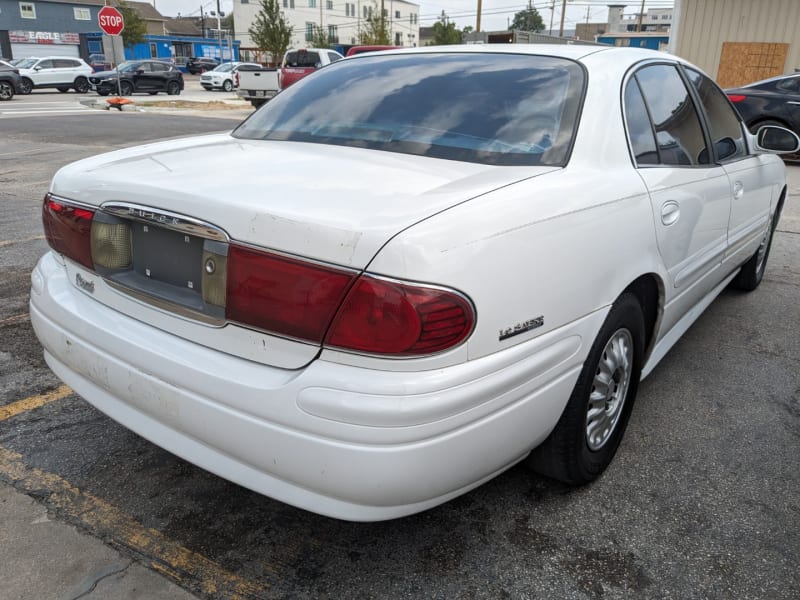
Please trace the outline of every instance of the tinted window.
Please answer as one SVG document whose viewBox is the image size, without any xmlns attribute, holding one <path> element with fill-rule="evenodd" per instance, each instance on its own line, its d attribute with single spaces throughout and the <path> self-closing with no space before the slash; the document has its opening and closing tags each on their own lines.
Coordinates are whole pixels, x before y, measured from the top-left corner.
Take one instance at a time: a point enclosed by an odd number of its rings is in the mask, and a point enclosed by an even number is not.
<svg viewBox="0 0 800 600">
<path fill-rule="evenodd" d="M 654 136 L 650 120 L 638 85 L 635 79 L 631 79 L 626 86 L 624 99 L 626 124 L 635 160 L 638 165 L 644 165 L 659 164 L 659 159 Z"/>
<path fill-rule="evenodd" d="M 584 85 L 584 72 L 576 63 L 565 59 L 522 55 L 432 54 L 364 56 L 355 60 L 339 61 L 282 92 L 235 131 L 234 136 L 253 139 L 287 140 L 360 147 L 489 164 L 516 165 L 563 165 L 569 153 Z"/>
<path fill-rule="evenodd" d="M 48 69 L 53 68 L 53 61 L 48 59 L 49 60 L 43 60 L 39 62 L 36 66 L 41 69 Z"/>
<path fill-rule="evenodd" d="M 303 50 L 290 52 L 286 56 L 285 66 L 288 67 L 302 68 L 311 67 L 316 67 L 320 60 L 317 52 L 310 52 Z"/>
<path fill-rule="evenodd" d="M 708 163 L 708 153 L 700 121 L 690 96 L 675 66 L 669 65 L 652 65 L 639 70 L 636 75 L 656 131 L 656 136 L 661 162 L 668 165 L 684 165 L 688 166 Z"/>
<path fill-rule="evenodd" d="M 53 66 L 56 68 L 75 68 L 79 66 L 79 62 L 67 59 L 53 59 Z"/>
<path fill-rule="evenodd" d="M 169 65 L 162 63 L 151 63 L 152 69 L 152 71 L 157 72 L 165 72 L 170 70 L 170 65 Z"/>
<path fill-rule="evenodd" d="M 341 59 L 341 58 L 338 54 L 331 52 L 327 52 L 330 63 L 335 62 Z"/>
<path fill-rule="evenodd" d="M 778 82 L 776 86 L 778 90 L 780 90 L 784 92 L 795 93 L 795 94 L 800 92 L 800 76 L 784 79 Z"/>
<path fill-rule="evenodd" d="M 719 89 L 709 78 L 692 69 L 686 68 L 686 72 L 690 81 L 697 91 L 700 102 L 705 112 L 717 160 L 722 161 L 732 161 L 746 155 L 746 148 L 741 124 L 737 115 L 724 94 Z"/>
</svg>

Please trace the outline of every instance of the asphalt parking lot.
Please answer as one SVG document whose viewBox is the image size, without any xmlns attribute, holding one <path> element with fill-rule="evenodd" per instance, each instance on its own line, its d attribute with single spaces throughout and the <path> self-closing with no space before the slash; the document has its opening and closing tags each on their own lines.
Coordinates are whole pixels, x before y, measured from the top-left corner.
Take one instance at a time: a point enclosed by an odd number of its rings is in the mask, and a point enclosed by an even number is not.
<svg viewBox="0 0 800 600">
<path fill-rule="evenodd" d="M 800 166 L 789 166 L 789 194 L 762 286 L 750 295 L 727 290 L 711 306 L 644 383 L 624 441 L 609 471 L 592 486 L 575 490 L 533 475 L 520 465 L 465 496 L 418 515 L 386 523 L 358 524 L 332 520 L 289 507 L 222 480 L 161 450 L 96 411 L 49 373 L 31 329 L 27 307 L 30 270 L 46 249 L 39 218 L 40 204 L 53 172 L 72 160 L 114 148 L 166 137 L 230 129 L 239 118 L 222 111 L 201 116 L 177 110 L 173 113 L 78 113 L 65 116 L 28 114 L 0 121 L 0 517 L 1 597 L 199 598 L 736 598 L 791 599 L 800 597 L 800 473 L 796 467 L 800 453 Z M 11 102 L 46 102 L 42 93 Z"/>
</svg>

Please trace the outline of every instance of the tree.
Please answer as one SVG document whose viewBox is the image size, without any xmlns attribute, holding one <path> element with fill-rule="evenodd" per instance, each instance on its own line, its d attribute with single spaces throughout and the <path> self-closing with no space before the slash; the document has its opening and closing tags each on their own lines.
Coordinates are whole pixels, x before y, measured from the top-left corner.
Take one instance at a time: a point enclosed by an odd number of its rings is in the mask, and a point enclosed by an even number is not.
<svg viewBox="0 0 800 600">
<path fill-rule="evenodd" d="M 529 7 L 516 13 L 510 27 L 513 30 L 518 30 L 532 32 L 539 32 L 545 29 L 544 21 L 536 8 L 534 8 L 529 5 Z"/>
<path fill-rule="evenodd" d="M 121 35 L 124 46 L 129 49 L 136 45 L 145 41 L 145 37 L 147 25 L 145 20 L 141 17 L 136 9 L 130 6 L 123 0 L 118 3 L 117 7 L 123 17 L 124 29 Z"/>
<path fill-rule="evenodd" d="M 253 25 L 249 28 L 248 33 L 258 49 L 267 52 L 271 55 L 273 64 L 279 62 L 288 48 L 290 44 L 293 27 L 289 24 L 280 8 L 278 0 L 260 0 L 261 9 L 256 15 Z"/>
<path fill-rule="evenodd" d="M 314 24 L 313 31 L 313 36 L 312 43 L 313 47 L 320 48 L 326 48 L 330 46 L 330 41 L 327 34 L 324 29 L 320 26 Z"/>
<path fill-rule="evenodd" d="M 455 23 L 450 21 L 443 10 L 439 19 L 433 26 L 433 40 L 427 44 L 431 46 L 440 45 L 445 45 L 460 44 L 462 41 L 461 31 L 457 29 Z"/>
<path fill-rule="evenodd" d="M 369 11 L 368 16 L 363 23 L 361 31 L 359 35 L 359 42 L 363 45 L 388 45 L 391 43 L 390 38 L 389 23 L 384 15 L 381 14 L 376 2 L 373 2 L 373 6 Z"/>
</svg>

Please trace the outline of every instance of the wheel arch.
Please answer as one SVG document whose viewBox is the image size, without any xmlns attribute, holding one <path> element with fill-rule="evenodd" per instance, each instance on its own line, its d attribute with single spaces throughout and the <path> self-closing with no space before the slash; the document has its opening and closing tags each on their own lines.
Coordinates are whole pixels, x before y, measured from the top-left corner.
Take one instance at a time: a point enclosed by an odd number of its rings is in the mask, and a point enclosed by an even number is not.
<svg viewBox="0 0 800 600">
<path fill-rule="evenodd" d="M 662 318 L 665 294 L 664 284 L 661 278 L 655 273 L 647 273 L 637 278 L 626 287 L 623 293 L 630 292 L 638 299 L 643 312 L 645 323 L 645 350 L 642 364 L 646 364 L 654 346 L 657 328 Z"/>
</svg>

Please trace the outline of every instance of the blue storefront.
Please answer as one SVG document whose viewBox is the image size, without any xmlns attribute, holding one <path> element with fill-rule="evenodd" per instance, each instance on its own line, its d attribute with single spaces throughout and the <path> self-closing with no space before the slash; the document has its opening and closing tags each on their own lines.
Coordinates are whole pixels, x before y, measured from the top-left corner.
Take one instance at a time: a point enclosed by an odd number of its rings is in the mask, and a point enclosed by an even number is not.
<svg viewBox="0 0 800 600">
<path fill-rule="evenodd" d="M 189 57 L 212 57 L 222 61 L 239 60 L 239 50 L 240 42 L 236 40 L 223 40 L 222 47 L 216 39 L 182 36 L 173 36 L 145 35 L 145 41 L 135 45 L 131 48 L 125 48 L 125 60 L 153 58 L 163 60 L 172 60 L 178 65 L 183 67 Z M 103 53 L 102 35 L 99 31 L 87 35 L 89 54 Z"/>
<path fill-rule="evenodd" d="M 609 34 L 601 35 L 596 39 L 600 43 L 625 47 L 645 48 L 653 50 L 665 50 L 669 42 L 669 33 L 654 32 L 650 33 L 646 32 L 641 33 L 631 33 Z"/>
</svg>

